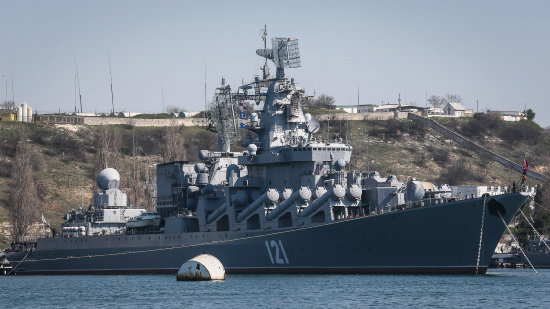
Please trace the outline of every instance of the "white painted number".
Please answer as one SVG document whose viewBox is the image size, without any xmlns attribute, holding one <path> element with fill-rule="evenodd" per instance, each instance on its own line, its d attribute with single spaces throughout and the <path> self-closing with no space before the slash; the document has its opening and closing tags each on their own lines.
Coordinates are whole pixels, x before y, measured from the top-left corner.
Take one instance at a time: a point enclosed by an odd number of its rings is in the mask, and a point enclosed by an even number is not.
<svg viewBox="0 0 550 309">
<path fill-rule="evenodd" d="M 277 243 L 274 239 L 270 241 L 266 240 L 265 244 L 270 260 L 272 264 L 289 264 L 285 249 L 284 248 L 281 240 L 280 239 Z M 274 249 L 275 251 L 275 256 L 273 256 L 272 250 Z M 282 253 L 282 258 L 281 256 Z"/>
</svg>

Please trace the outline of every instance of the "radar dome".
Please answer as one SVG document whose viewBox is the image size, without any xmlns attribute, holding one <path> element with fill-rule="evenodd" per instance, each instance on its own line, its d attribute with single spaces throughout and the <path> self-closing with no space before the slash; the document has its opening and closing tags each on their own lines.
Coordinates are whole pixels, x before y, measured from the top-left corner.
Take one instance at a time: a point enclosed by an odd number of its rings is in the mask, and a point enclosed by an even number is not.
<svg viewBox="0 0 550 309">
<path fill-rule="evenodd" d="M 257 150 L 257 146 L 254 144 L 249 144 L 247 148 L 249 155 L 254 156 L 256 155 Z"/>
<path fill-rule="evenodd" d="M 117 189 L 119 185 L 120 181 L 120 176 L 118 172 L 118 171 L 113 168 L 106 168 L 99 173 L 97 180 L 97 184 L 100 189 L 104 190 L 113 189 Z"/>
<path fill-rule="evenodd" d="M 194 167 L 195 172 L 198 173 L 203 173 L 206 169 L 206 167 L 204 163 L 196 163 Z"/>
<path fill-rule="evenodd" d="M 341 158 L 336 161 L 336 169 L 338 170 L 342 170 L 346 165 L 346 161 L 343 159 Z"/>
</svg>

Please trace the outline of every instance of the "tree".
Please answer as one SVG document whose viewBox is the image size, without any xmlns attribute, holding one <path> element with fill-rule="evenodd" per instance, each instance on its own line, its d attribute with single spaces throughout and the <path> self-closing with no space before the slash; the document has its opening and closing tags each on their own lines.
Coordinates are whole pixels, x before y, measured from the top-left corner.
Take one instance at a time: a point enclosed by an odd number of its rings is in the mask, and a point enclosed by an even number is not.
<svg viewBox="0 0 550 309">
<path fill-rule="evenodd" d="M 314 109 L 335 109 L 335 101 L 333 97 L 325 94 L 321 94 L 319 97 L 311 100 L 306 101 L 307 108 Z"/>
<path fill-rule="evenodd" d="M 534 119 L 536 114 L 535 113 L 532 109 L 528 109 L 525 111 L 525 115 L 528 120 L 532 120 Z"/>
<path fill-rule="evenodd" d="M 167 106 L 166 110 L 168 114 L 175 113 L 175 114 L 179 114 L 181 112 L 187 111 L 183 108 L 182 108 L 175 106 L 169 105 L 171 106 Z"/>
<path fill-rule="evenodd" d="M 447 93 L 445 96 L 444 101 L 445 99 L 445 103 L 461 103 L 462 101 L 462 100 L 461 96 L 457 94 L 453 94 Z"/>
<path fill-rule="evenodd" d="M 100 126 L 96 141 L 96 149 L 95 172 L 96 175 L 102 170 L 108 167 L 117 168 L 118 166 L 120 155 L 120 151 L 119 151 L 121 142 L 119 133 L 112 129 L 107 126 Z"/>
<path fill-rule="evenodd" d="M 172 162 L 185 159 L 184 139 L 180 132 L 180 127 L 176 125 L 174 119 L 169 127 L 165 129 L 163 153 L 163 162 Z"/>
<path fill-rule="evenodd" d="M 14 101 L 10 100 L 6 100 L 0 104 L 0 109 L 5 110 L 14 111 L 16 110 L 16 106 Z"/>
<path fill-rule="evenodd" d="M 433 95 L 428 98 L 428 103 L 434 107 L 435 108 L 440 108 L 444 104 L 444 100 L 442 97 L 435 95 Z"/>
<path fill-rule="evenodd" d="M 12 168 L 12 173 L 11 177 L 13 186 L 11 190 L 8 208 L 9 210 L 9 217 L 12 229 L 11 234 L 12 240 L 16 240 L 21 236 L 26 235 L 37 218 L 37 209 L 38 199 L 36 186 L 32 174 L 33 169 L 32 164 L 33 149 L 29 143 L 27 134 L 22 127 L 19 132 L 14 161 Z"/>
</svg>

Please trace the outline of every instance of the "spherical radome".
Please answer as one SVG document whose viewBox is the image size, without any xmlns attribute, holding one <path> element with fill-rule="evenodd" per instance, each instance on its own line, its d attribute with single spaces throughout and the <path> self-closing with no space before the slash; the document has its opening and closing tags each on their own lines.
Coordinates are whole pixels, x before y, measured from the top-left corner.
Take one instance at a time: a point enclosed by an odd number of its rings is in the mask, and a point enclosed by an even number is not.
<svg viewBox="0 0 550 309">
<path fill-rule="evenodd" d="M 113 189 L 117 189 L 119 186 L 120 180 L 120 176 L 118 172 L 118 171 L 113 168 L 106 168 L 99 173 L 97 180 L 97 184 L 100 189 L 104 190 Z"/>
</svg>

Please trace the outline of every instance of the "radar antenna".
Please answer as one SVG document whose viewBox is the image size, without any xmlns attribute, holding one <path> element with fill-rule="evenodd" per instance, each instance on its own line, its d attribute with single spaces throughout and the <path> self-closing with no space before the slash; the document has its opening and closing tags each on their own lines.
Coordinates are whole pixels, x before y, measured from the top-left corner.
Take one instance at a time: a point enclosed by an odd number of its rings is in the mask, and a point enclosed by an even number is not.
<svg viewBox="0 0 550 309">
<path fill-rule="evenodd" d="M 274 63 L 277 69 L 276 78 L 280 79 L 284 78 L 284 67 L 293 68 L 297 68 L 301 66 L 300 59 L 298 43 L 298 39 L 282 38 L 272 38 L 272 49 L 265 48 L 256 50 L 256 54 L 267 59 L 271 59 Z"/>
</svg>

